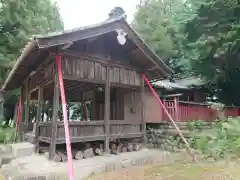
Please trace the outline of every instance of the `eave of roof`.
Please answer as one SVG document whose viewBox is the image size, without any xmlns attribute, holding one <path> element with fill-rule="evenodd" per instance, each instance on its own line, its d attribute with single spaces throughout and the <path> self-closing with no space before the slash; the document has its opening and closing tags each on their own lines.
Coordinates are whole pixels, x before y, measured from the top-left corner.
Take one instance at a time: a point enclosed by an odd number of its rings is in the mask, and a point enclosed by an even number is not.
<svg viewBox="0 0 240 180">
<path fill-rule="evenodd" d="M 67 44 L 71 42 L 77 41 L 91 37 L 98 36 L 102 34 L 105 34 L 109 32 L 114 31 L 119 28 L 120 28 L 126 31 L 128 35 L 131 39 L 137 46 L 148 58 L 152 63 L 156 65 L 156 68 L 160 69 L 166 77 L 172 75 L 173 71 L 153 52 L 133 29 L 129 25 L 124 19 L 120 18 L 112 19 L 97 24 L 74 29 L 72 30 L 68 30 L 56 33 L 50 33 L 46 35 L 37 35 L 32 38 L 23 50 L 21 55 L 16 62 L 14 66 L 6 80 L 2 88 L 3 91 L 6 90 L 9 83 L 13 77 L 15 72 L 19 69 L 20 65 L 33 50 L 37 48 L 42 49 Z M 75 34 L 79 35 L 77 37 L 73 38 L 73 35 L 77 35 Z"/>
<path fill-rule="evenodd" d="M 71 30 L 67 30 L 62 32 L 54 33 L 50 33 L 46 35 L 36 35 L 35 37 L 37 40 L 39 48 L 51 47 L 52 46 L 61 45 L 91 37 L 98 36 L 104 34 L 108 32 L 114 31 L 119 28 L 124 29 L 132 40 L 145 55 L 160 69 L 166 74 L 166 77 L 172 74 L 173 74 L 173 72 L 150 48 L 144 41 L 137 32 L 132 29 L 126 21 L 126 20 L 121 17 L 113 19 L 112 19 L 96 24 L 73 29 Z M 76 33 L 78 33 L 81 32 L 81 34 L 77 39 L 72 36 Z M 99 29 L 97 33 L 90 32 L 95 30 L 96 28 Z M 67 39 L 63 39 L 64 35 L 65 36 L 69 37 Z M 101 32 L 101 28 L 105 30 Z M 105 29 L 103 28 L 107 28 L 107 30 Z M 108 26 L 111 25 L 110 27 Z"/>
<path fill-rule="evenodd" d="M 1 91 L 5 91 L 6 88 L 8 83 L 9 83 L 13 76 L 15 72 L 19 67 L 22 61 L 29 55 L 32 50 L 33 52 L 33 49 L 37 47 L 37 42 L 33 39 L 31 39 L 24 48 L 20 56 L 17 60 L 14 66 L 8 76 L 4 83 L 4 84 L 1 89 Z"/>
<path fill-rule="evenodd" d="M 169 80 L 159 80 L 161 81 L 152 82 L 152 85 L 159 88 L 163 88 L 168 90 L 175 89 L 188 89 L 188 87 L 186 86 L 181 85 L 177 83 L 170 82 Z"/>
<path fill-rule="evenodd" d="M 202 86 L 206 84 L 206 80 L 205 82 L 202 78 L 195 76 L 190 76 L 192 77 L 187 77 L 179 79 L 176 79 L 175 82 L 181 85 L 189 87 L 189 88 L 197 86 Z"/>
</svg>

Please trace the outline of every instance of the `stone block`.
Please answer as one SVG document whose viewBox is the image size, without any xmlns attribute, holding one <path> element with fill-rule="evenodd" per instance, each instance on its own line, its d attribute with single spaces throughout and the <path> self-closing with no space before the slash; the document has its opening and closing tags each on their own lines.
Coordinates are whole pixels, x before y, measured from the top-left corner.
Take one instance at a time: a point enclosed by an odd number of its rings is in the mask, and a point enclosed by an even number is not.
<svg viewBox="0 0 240 180">
<path fill-rule="evenodd" d="M 128 159 L 129 160 L 123 160 L 122 162 L 122 166 L 123 168 L 127 168 L 132 166 L 132 161 Z"/>
<path fill-rule="evenodd" d="M 17 144 L 12 144 L 11 147 L 12 147 L 12 151 L 13 157 L 17 158 L 20 157 L 24 157 L 29 156 L 34 154 L 34 145 L 30 143 L 15 143 Z"/>
<path fill-rule="evenodd" d="M 110 172 L 115 170 L 115 163 L 113 162 L 108 162 L 107 164 L 106 162 L 105 168 L 105 172 Z"/>
<path fill-rule="evenodd" d="M 137 159 L 137 165 L 139 166 L 144 165 L 145 156 L 144 158 L 144 156 Z"/>
<path fill-rule="evenodd" d="M 47 176 L 41 175 L 34 175 L 26 177 L 26 180 L 47 180 Z"/>
<path fill-rule="evenodd" d="M 45 177 L 46 177 L 46 180 L 57 180 L 68 179 L 69 177 L 67 176 L 69 175 L 62 172 L 61 173 L 57 172 L 50 172 L 52 173 L 48 173 Z M 39 180 L 41 180 L 40 177 Z"/>
<path fill-rule="evenodd" d="M 12 161 L 13 157 L 13 155 L 11 154 L 5 154 L 0 158 L 2 159 L 1 164 L 8 164 Z"/>
<path fill-rule="evenodd" d="M 4 154 L 8 154 L 12 152 L 11 146 L 7 144 L 3 144 L 5 145 L 0 145 L 0 156 Z"/>
<path fill-rule="evenodd" d="M 1 174 L 3 177 L 3 179 L 20 180 L 25 180 L 25 178 L 24 174 L 20 173 L 16 168 L 8 166 L 3 166 L 1 170 Z"/>
<path fill-rule="evenodd" d="M 122 167 L 122 163 L 118 161 L 115 163 L 115 170 L 121 169 Z"/>
<path fill-rule="evenodd" d="M 93 174 L 101 173 L 105 171 L 106 167 L 105 169 L 105 165 L 99 165 L 95 167 L 94 166 Z"/>
<path fill-rule="evenodd" d="M 148 164 L 148 160 L 149 158 L 148 157 L 144 157 L 142 160 L 142 164 L 143 162 L 142 166 L 143 165 Z"/>
<path fill-rule="evenodd" d="M 133 166 L 137 166 L 138 164 L 138 159 L 132 159 L 131 162 L 132 167 Z"/>
</svg>

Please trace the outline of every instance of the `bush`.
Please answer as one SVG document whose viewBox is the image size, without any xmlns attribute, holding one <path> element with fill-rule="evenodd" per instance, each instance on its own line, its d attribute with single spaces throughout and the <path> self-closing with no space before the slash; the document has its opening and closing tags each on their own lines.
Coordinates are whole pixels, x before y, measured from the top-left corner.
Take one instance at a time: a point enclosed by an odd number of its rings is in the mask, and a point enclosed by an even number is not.
<svg viewBox="0 0 240 180">
<path fill-rule="evenodd" d="M 193 129 L 192 127 L 194 126 L 190 126 L 191 131 L 189 141 L 190 145 L 194 148 L 201 151 L 206 157 L 212 157 L 215 159 L 223 158 L 227 156 L 235 157 L 239 157 L 240 155 L 240 119 L 239 117 L 237 118 L 230 118 L 216 122 L 212 127 L 211 129 L 199 129 L 196 125 Z"/>
<path fill-rule="evenodd" d="M 0 126 L 0 143 L 6 143 L 13 142 L 15 134 L 15 129 L 10 127 L 4 127 Z"/>
<path fill-rule="evenodd" d="M 211 124 L 200 120 L 188 122 L 187 124 L 187 128 L 189 132 L 186 137 L 187 140 L 191 147 L 196 150 L 201 152 L 206 158 L 211 157 L 217 160 L 221 158 L 230 157 L 236 158 L 240 157 L 240 116 L 235 118 L 229 118 L 218 120 Z M 180 137 L 176 134 L 171 134 L 169 131 L 169 124 L 161 124 L 161 125 L 154 127 L 149 126 L 147 131 L 149 143 L 153 145 L 155 148 L 159 148 L 164 149 L 170 151 L 177 151 L 185 147 L 185 146 Z"/>
<path fill-rule="evenodd" d="M 170 127 L 169 123 L 161 123 L 157 125 L 147 125 L 147 133 L 148 143 L 149 147 L 159 148 L 164 150 L 171 151 L 178 151 L 178 150 L 183 148 L 183 144 L 181 139 L 178 135 L 169 133 L 169 127 Z"/>
</svg>

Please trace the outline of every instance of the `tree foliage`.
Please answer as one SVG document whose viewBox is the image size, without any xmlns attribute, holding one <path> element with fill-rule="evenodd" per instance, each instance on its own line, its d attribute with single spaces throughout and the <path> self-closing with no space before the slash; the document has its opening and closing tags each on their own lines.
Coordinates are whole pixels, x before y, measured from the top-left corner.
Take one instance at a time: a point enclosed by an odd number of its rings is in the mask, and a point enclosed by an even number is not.
<svg viewBox="0 0 240 180">
<path fill-rule="evenodd" d="M 232 0 L 189 0 L 185 1 L 173 0 L 142 0 L 138 8 L 133 25 L 134 27 L 146 41 L 168 65 L 174 69 L 176 73 L 190 72 L 201 76 L 209 82 L 209 88 L 213 95 L 220 101 L 228 105 L 240 105 L 240 98 L 238 98 L 240 90 L 240 83 L 237 82 L 240 77 L 240 55 L 239 51 L 240 41 L 240 1 Z"/>
<path fill-rule="evenodd" d="M 9 70 L 15 62 L 25 44 L 26 44 L 29 38 L 34 34 L 45 33 L 49 32 L 63 29 L 63 23 L 60 15 L 58 10 L 58 6 L 50 0 L 2 0 L 0 3 L 0 79 L 0 85 L 4 81 Z"/>
<path fill-rule="evenodd" d="M 186 24 L 186 30 L 188 45 L 186 45 L 195 52 L 195 56 L 191 56 L 191 63 L 194 71 L 210 81 L 210 88 L 213 89 L 219 100 L 227 104 L 231 104 L 240 105 L 239 90 L 240 92 L 240 85 L 238 81 L 240 77 L 240 55 L 239 51 L 240 39 L 240 2 L 235 0 L 206 0 L 197 11 L 197 16 Z"/>
<path fill-rule="evenodd" d="M 196 8 L 199 4 L 195 3 L 190 4 L 189 1 L 169 0 L 161 1 L 163 0 L 143 0 L 138 6 L 137 12 L 134 19 L 133 26 L 136 30 L 150 46 L 167 64 L 177 72 L 182 72 L 190 68 L 189 62 L 184 52 L 182 52 L 187 50 L 182 48 L 186 47 L 183 46 L 185 37 L 184 30 L 184 26 L 188 20 L 192 19 L 195 15 Z"/>
<path fill-rule="evenodd" d="M 9 72 L 19 56 L 22 50 L 33 34 L 38 34 L 45 33 L 62 30 L 63 28 L 63 23 L 61 17 L 59 13 L 58 6 L 50 0 L 1 0 L 0 5 L 0 89 Z M 5 98 L 6 102 L 4 104 L 4 113 L 6 124 L 8 124 L 9 118 L 13 118 L 14 107 L 17 100 L 16 92 L 9 92 Z"/>
</svg>

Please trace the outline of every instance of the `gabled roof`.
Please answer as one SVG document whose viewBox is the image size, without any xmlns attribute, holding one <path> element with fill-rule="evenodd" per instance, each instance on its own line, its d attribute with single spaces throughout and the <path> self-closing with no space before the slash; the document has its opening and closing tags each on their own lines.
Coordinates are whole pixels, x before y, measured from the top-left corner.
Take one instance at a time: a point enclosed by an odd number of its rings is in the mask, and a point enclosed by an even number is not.
<svg viewBox="0 0 240 180">
<path fill-rule="evenodd" d="M 192 76 L 190 77 L 175 79 L 175 82 L 183 86 L 187 86 L 189 88 L 202 86 L 206 84 L 206 80 L 205 82 L 202 78 L 196 76 Z"/>
<path fill-rule="evenodd" d="M 154 87 L 168 89 L 166 90 L 179 89 L 188 89 L 188 88 L 187 86 L 172 82 L 171 82 L 167 79 L 163 80 L 161 80 L 154 82 L 152 82 L 152 84 Z"/>
<path fill-rule="evenodd" d="M 31 71 L 36 69 L 36 68 L 47 55 L 49 49 L 68 44 L 74 42 L 106 34 L 117 30 L 118 29 L 123 29 L 127 34 L 127 38 L 131 40 L 137 47 L 142 54 L 140 58 L 144 58 L 143 56 L 152 64 L 152 68 L 146 71 L 150 73 L 154 72 L 157 76 L 168 77 L 173 73 L 171 69 L 148 47 L 140 37 L 129 25 L 124 19 L 120 17 L 121 18 L 110 19 L 101 23 L 97 24 L 60 32 L 54 33 L 50 33 L 46 35 L 35 35 L 29 42 L 23 50 L 23 51 L 9 75 L 2 88 L 2 90 L 9 90 L 17 88 L 21 85 L 23 81 L 31 72 Z"/>
<path fill-rule="evenodd" d="M 179 78 L 174 79 L 174 82 L 170 82 L 170 80 L 168 79 L 160 80 L 152 83 L 155 87 L 162 88 L 169 90 L 174 89 L 190 89 L 195 87 L 199 87 L 205 85 L 206 83 L 202 78 L 194 76 L 189 77 Z"/>
</svg>

